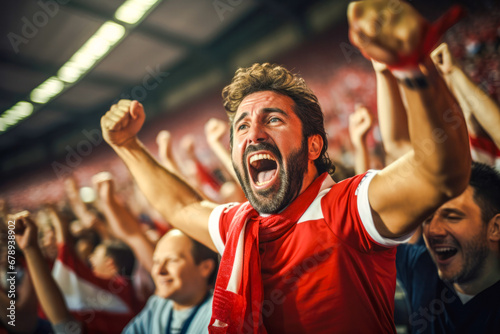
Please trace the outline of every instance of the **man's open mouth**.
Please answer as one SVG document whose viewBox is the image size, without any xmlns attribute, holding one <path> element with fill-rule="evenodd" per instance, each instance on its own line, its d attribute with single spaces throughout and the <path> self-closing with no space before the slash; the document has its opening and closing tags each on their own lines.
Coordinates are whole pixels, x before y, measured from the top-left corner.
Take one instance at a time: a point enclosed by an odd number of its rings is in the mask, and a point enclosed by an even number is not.
<svg viewBox="0 0 500 334">
<path fill-rule="evenodd" d="M 260 187 L 264 187 L 269 184 L 274 180 L 277 175 L 278 165 L 275 158 L 271 154 L 267 153 L 260 153 L 252 155 L 249 159 L 249 172 L 253 182 L 255 186 Z"/>
<path fill-rule="evenodd" d="M 450 246 L 435 246 L 437 247 L 433 247 L 434 252 L 436 255 L 437 260 L 441 262 L 445 261 L 453 257 L 453 256 L 457 254 L 458 250 L 457 248 Z"/>
</svg>

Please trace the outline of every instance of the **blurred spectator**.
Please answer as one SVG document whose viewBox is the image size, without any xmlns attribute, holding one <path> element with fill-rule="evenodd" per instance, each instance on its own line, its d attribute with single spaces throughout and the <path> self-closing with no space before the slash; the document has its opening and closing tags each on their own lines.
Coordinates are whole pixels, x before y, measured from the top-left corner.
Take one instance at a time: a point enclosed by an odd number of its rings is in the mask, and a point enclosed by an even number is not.
<svg viewBox="0 0 500 334">
<path fill-rule="evenodd" d="M 171 230 L 160 240 L 155 250 L 153 258 L 153 266 L 151 273 L 156 285 L 156 291 L 140 314 L 131 321 L 124 330 L 125 334 L 139 333 L 143 334 L 156 333 L 182 333 L 191 334 L 208 333 L 208 327 L 211 316 L 212 294 L 211 290 L 215 282 L 218 265 L 218 257 L 216 253 L 177 230 Z"/>
</svg>

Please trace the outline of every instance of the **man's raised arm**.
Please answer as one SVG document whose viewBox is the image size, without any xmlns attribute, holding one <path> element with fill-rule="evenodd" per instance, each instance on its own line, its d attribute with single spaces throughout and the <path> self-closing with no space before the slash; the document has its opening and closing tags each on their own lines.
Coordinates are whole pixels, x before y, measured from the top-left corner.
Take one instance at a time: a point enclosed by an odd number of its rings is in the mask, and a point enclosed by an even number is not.
<svg viewBox="0 0 500 334">
<path fill-rule="evenodd" d="M 104 138 L 126 164 L 142 192 L 157 211 L 161 213 L 165 219 L 174 226 L 213 250 L 216 250 L 208 231 L 208 220 L 214 205 L 205 201 L 188 185 L 177 176 L 166 169 L 156 161 L 136 137 L 144 122 L 145 118 L 144 108 L 138 101 L 120 100 L 117 104 L 113 105 L 110 109 L 100 120 Z"/>
<path fill-rule="evenodd" d="M 466 126 L 461 111 L 456 105 L 445 84 L 432 66 L 423 67 L 421 63 L 429 55 L 420 55 L 418 60 L 420 64 L 413 64 L 410 72 L 407 67 L 392 74 L 399 75 L 399 87 L 408 115 L 408 123 L 412 150 L 376 175 L 371 182 L 368 195 L 376 228 L 383 237 L 394 238 L 402 236 L 412 231 L 430 214 L 446 201 L 460 194 L 467 186 L 471 163 Z M 391 65 L 397 65 L 401 58 L 411 59 L 414 53 L 420 52 L 427 32 L 431 31 L 429 23 L 414 9 L 408 3 L 388 0 L 378 1 L 355 2 L 350 4 L 348 12 L 351 39 L 362 51 L 366 56 Z"/>
</svg>

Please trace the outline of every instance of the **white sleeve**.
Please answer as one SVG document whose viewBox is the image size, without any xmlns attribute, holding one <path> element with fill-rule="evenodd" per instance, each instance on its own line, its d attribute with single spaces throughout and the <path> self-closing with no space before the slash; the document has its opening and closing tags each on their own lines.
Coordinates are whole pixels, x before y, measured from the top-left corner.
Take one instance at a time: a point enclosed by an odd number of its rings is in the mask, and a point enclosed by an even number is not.
<svg viewBox="0 0 500 334">
<path fill-rule="evenodd" d="M 221 255 L 223 254 L 225 246 L 222 240 L 220 233 L 220 218 L 224 210 L 225 210 L 239 203 L 229 203 L 218 206 L 214 209 L 210 215 L 208 224 L 209 230 L 210 235 L 214 244 Z"/>
<path fill-rule="evenodd" d="M 369 186 L 373 177 L 379 172 L 374 170 L 369 170 L 360 183 L 356 191 L 358 212 L 365 229 L 373 240 L 378 244 L 389 247 L 398 245 L 402 243 L 406 243 L 413 236 L 413 232 L 398 238 L 388 238 L 381 236 L 375 226 L 371 211 L 371 207 L 369 202 L 368 193 Z"/>
</svg>

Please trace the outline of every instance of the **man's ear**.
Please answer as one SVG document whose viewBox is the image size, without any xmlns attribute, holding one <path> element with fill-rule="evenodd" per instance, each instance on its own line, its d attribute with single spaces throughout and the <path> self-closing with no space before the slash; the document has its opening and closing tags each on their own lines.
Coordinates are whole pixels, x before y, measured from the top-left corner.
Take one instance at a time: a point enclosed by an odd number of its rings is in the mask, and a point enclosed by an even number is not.
<svg viewBox="0 0 500 334">
<path fill-rule="evenodd" d="M 498 214 L 497 214 L 489 221 L 488 226 L 488 239 L 491 241 L 495 242 L 499 242 L 500 240 L 500 213 Z"/>
<path fill-rule="evenodd" d="M 198 266 L 201 274 L 204 278 L 208 279 L 212 273 L 215 269 L 215 264 L 213 259 L 208 259 L 201 261 Z"/>
<path fill-rule="evenodd" d="M 315 134 L 308 137 L 308 156 L 309 160 L 315 160 L 320 156 L 323 146 L 323 139 L 319 134 Z"/>
</svg>

